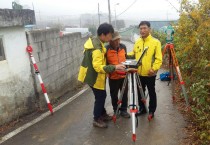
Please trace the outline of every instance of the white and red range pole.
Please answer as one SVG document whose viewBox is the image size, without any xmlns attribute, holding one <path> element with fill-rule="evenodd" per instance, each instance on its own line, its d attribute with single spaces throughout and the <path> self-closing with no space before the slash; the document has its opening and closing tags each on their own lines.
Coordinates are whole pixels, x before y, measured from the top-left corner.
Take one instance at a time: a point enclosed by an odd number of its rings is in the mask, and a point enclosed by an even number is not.
<svg viewBox="0 0 210 145">
<path fill-rule="evenodd" d="M 29 54 L 30 57 L 34 67 L 35 71 L 36 74 L 40 83 L 40 85 L 42 89 L 42 91 L 43 93 L 48 106 L 48 108 L 52 115 L 53 113 L 53 108 L 50 102 L 47 92 L 41 77 L 40 73 L 38 69 L 38 67 L 36 63 L 35 59 L 32 54 L 33 50 L 31 46 L 29 44 L 26 49 Z"/>
</svg>

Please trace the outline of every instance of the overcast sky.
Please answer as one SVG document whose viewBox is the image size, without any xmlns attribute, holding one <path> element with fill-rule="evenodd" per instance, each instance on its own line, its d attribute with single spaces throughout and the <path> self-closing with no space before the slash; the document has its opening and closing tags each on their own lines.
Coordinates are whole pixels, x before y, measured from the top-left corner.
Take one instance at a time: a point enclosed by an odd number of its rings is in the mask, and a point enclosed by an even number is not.
<svg viewBox="0 0 210 145">
<path fill-rule="evenodd" d="M 134 5 L 129 8 L 126 12 L 119 16 L 118 17 L 118 18 L 125 19 L 132 19 L 139 20 L 137 19 L 156 20 L 166 20 L 168 16 L 168 20 L 174 19 L 178 19 L 179 15 L 177 11 L 175 10 L 180 8 L 179 7 L 179 1 L 181 0 L 110 0 L 111 4 L 111 11 L 114 16 L 115 8 L 115 4 L 118 3 L 120 4 L 116 6 L 116 11 L 117 15 L 124 11 L 127 8 L 135 1 Z M 97 14 L 98 8 L 98 2 L 100 5 L 100 12 L 104 13 L 108 13 L 108 4 L 107 0 L 19 0 L 20 4 L 23 5 L 28 5 L 32 10 L 32 3 L 33 3 L 36 13 L 36 15 L 39 11 L 42 15 L 57 15 L 55 16 L 62 15 L 77 16 L 80 14 L 84 13 L 88 13 Z M 0 8 L 12 8 L 12 1 L 14 0 L 0 0 Z M 172 7 L 169 3 L 168 1 L 170 1 L 176 9 Z"/>
</svg>

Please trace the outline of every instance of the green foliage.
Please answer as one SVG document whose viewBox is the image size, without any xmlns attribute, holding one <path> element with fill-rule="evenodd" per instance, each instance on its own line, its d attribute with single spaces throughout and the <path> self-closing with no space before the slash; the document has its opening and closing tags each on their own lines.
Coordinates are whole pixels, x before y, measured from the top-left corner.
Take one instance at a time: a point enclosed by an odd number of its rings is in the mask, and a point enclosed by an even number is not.
<svg viewBox="0 0 210 145">
<path fill-rule="evenodd" d="M 151 33 L 154 38 L 157 38 L 161 43 L 163 47 L 165 43 L 166 45 L 166 34 L 163 32 L 158 31 L 153 29 Z"/>
<path fill-rule="evenodd" d="M 174 42 L 175 44 L 176 52 L 184 78 L 186 81 L 187 88 L 189 88 L 189 93 L 192 106 L 192 109 L 194 117 L 193 121 L 197 123 L 198 129 L 197 135 L 200 139 L 199 144 L 205 145 L 210 144 L 210 0 L 199 0 L 199 4 L 193 4 L 188 0 L 183 0 L 183 12 L 180 17 L 180 19 L 176 27 L 175 34 L 175 38 Z"/>
</svg>

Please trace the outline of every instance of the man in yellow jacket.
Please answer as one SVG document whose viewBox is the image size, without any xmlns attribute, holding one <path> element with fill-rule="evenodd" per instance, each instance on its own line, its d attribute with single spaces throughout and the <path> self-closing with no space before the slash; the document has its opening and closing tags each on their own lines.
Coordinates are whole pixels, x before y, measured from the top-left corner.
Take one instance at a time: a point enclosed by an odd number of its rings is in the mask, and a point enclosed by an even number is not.
<svg viewBox="0 0 210 145">
<path fill-rule="evenodd" d="M 106 96 L 106 73 L 108 73 L 112 72 L 116 70 L 124 70 L 125 66 L 121 64 L 119 65 L 106 65 L 106 59 L 105 55 L 106 53 L 106 49 L 104 45 L 105 42 L 109 42 L 112 38 L 112 34 L 115 32 L 111 24 L 104 23 L 99 26 L 99 27 L 97 31 L 97 37 L 93 37 L 88 39 L 84 45 L 84 57 L 79 71 L 78 80 L 85 83 L 89 85 L 93 92 L 95 97 L 94 110 L 93 112 L 94 116 L 93 126 L 103 128 L 108 128 L 107 123 L 104 122 L 113 119 L 106 112 L 105 108 L 104 108 Z"/>
<path fill-rule="evenodd" d="M 152 119 L 154 117 L 154 113 L 156 110 L 157 104 L 157 100 L 155 88 L 156 73 L 160 68 L 162 64 L 162 60 L 161 45 L 160 41 L 155 38 L 151 36 L 150 31 L 151 31 L 150 24 L 148 21 L 142 21 L 139 25 L 140 33 L 141 37 L 135 42 L 133 51 L 128 54 L 130 56 L 134 56 L 137 61 L 140 57 L 143 51 L 147 46 L 148 48 L 148 49 L 142 61 L 142 65 L 138 67 L 138 73 L 140 76 L 141 83 L 144 91 L 145 92 L 146 85 L 147 86 L 149 94 L 150 99 L 149 102 L 149 115 Z M 141 115 L 146 113 L 146 109 L 144 103 L 140 100 L 142 100 L 139 90 L 138 90 L 139 110 L 138 114 L 136 115 Z"/>
</svg>

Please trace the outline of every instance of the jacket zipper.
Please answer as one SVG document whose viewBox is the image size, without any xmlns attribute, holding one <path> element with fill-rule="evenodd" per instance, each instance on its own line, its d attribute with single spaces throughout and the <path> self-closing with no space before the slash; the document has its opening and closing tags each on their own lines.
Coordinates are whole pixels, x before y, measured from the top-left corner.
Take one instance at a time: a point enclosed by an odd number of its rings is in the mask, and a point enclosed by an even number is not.
<svg viewBox="0 0 210 145">
<path fill-rule="evenodd" d="M 145 39 L 144 41 L 143 39 L 143 48 L 141 52 L 145 51 L 144 50 Z M 142 73 L 142 63 L 141 65 L 141 75 Z M 142 58 L 142 62 L 143 64 L 143 60 Z"/>
<path fill-rule="evenodd" d="M 115 52 L 117 53 L 118 65 L 120 62 L 119 61 L 118 50 Z"/>
<path fill-rule="evenodd" d="M 116 54 L 117 54 L 118 64 L 120 64 L 119 59 L 118 50 L 120 49 L 117 49 Z M 118 76 L 119 76 L 119 75 L 118 74 Z"/>
</svg>

